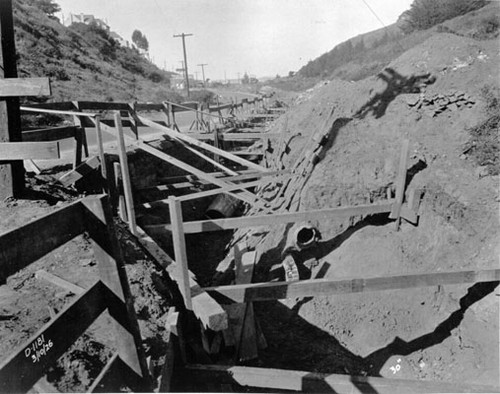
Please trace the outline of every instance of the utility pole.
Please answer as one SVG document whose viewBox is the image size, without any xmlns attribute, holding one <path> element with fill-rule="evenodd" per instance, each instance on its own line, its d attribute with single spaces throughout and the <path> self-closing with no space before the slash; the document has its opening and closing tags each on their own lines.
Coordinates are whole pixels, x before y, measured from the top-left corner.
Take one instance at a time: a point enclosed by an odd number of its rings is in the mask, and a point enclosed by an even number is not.
<svg viewBox="0 0 500 394">
<path fill-rule="evenodd" d="M 185 37 L 194 35 L 192 34 L 188 34 L 182 33 L 182 34 L 172 36 L 175 38 L 181 37 L 182 39 L 183 48 L 184 60 L 185 77 L 186 83 L 186 88 L 187 96 L 189 99 L 190 94 L 189 87 L 189 81 L 188 68 L 186 50 L 185 41 Z"/>
<path fill-rule="evenodd" d="M 202 69 L 202 70 L 203 86 L 206 87 L 205 78 L 204 70 L 204 66 L 209 65 L 207 64 L 198 64 L 198 67 L 199 65 Z"/>
</svg>

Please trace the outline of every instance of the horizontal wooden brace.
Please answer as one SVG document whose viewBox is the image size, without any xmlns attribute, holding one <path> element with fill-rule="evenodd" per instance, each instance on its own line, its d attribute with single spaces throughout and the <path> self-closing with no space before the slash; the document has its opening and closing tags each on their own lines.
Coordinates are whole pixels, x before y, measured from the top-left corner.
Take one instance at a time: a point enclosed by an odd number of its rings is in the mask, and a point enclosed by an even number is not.
<svg viewBox="0 0 500 394">
<path fill-rule="evenodd" d="M 387 202 L 380 204 L 374 204 L 355 206 L 334 208 L 304 212 L 284 213 L 277 213 L 270 215 L 263 215 L 224 219 L 184 222 L 184 233 L 197 233 L 209 231 L 219 231 L 266 225 L 274 225 L 314 220 L 323 220 L 329 218 L 333 218 L 337 219 L 360 215 L 366 215 L 390 212 L 394 200 L 387 200 Z M 153 225 L 145 227 L 152 230 L 169 229 L 169 225 Z"/>
<path fill-rule="evenodd" d="M 41 129 L 31 130 L 22 132 L 22 138 L 23 142 L 48 141 L 56 141 L 71 138 L 75 138 L 75 134 L 81 129 L 75 126 L 62 126 L 60 127 Z"/>
<path fill-rule="evenodd" d="M 315 279 L 292 282 L 277 282 L 255 283 L 244 285 L 237 285 L 203 288 L 207 292 L 222 303 L 235 303 L 296 298 L 312 296 L 326 296 L 338 294 L 345 294 L 387 290 L 468 283 L 500 281 L 500 269 L 485 270 L 449 272 L 439 272 L 420 274 L 366 278 L 324 279 Z"/>
<path fill-rule="evenodd" d="M 60 159 L 60 152 L 59 143 L 57 142 L 4 142 L 0 143 L 0 161 L 5 160 L 26 160 L 30 159 L 33 160 L 56 159 Z"/>
<path fill-rule="evenodd" d="M 268 389 L 298 391 L 308 393 L 379 393 L 377 394 L 448 392 L 459 393 L 469 393 L 498 392 L 500 387 L 472 384 L 464 382 L 455 383 L 397 379 L 390 378 L 354 376 L 339 374 L 328 374 L 290 370 L 249 367 L 236 366 L 189 364 L 185 366 L 186 376 L 197 382 L 216 382 L 220 384 L 236 384 L 249 387 Z"/>
<path fill-rule="evenodd" d="M 39 96 L 50 96 L 51 94 L 50 82 L 48 78 L 44 77 L 40 78 L 0 78 L 0 97 Z"/>
<path fill-rule="evenodd" d="M 219 141 L 244 141 L 260 139 L 269 138 L 276 138 L 281 136 L 281 133 L 261 133 L 245 132 L 243 133 L 221 133 L 218 135 Z M 188 133 L 187 135 L 200 140 L 213 140 L 214 138 L 213 133 Z"/>
</svg>

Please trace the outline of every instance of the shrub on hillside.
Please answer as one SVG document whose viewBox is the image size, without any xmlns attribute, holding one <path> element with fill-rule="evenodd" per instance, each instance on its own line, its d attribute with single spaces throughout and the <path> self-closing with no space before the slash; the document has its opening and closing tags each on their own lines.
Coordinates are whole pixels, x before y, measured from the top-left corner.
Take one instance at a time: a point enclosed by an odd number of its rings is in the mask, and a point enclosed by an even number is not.
<svg viewBox="0 0 500 394">
<path fill-rule="evenodd" d="M 215 95 L 214 93 L 208 90 L 195 90 L 190 93 L 190 100 L 195 101 L 206 103 L 211 103 Z"/>
<path fill-rule="evenodd" d="M 434 26 L 444 21 L 467 13 L 474 10 L 484 7 L 488 2 L 484 0 L 414 0 L 410 9 L 401 14 L 398 20 L 399 26 L 404 33 L 410 33 L 417 30 L 424 30 Z"/>
<path fill-rule="evenodd" d="M 478 40 L 491 39 L 496 37 L 499 35 L 500 19 L 498 15 L 492 14 L 486 17 L 481 20 L 476 32 L 474 32 L 473 37 Z"/>
</svg>

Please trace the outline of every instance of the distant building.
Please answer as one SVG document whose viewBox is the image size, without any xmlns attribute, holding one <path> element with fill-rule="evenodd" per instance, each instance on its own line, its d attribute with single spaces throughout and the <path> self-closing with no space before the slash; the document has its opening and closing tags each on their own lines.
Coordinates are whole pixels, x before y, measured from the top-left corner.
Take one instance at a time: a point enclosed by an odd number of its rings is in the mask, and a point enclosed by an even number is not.
<svg viewBox="0 0 500 394">
<path fill-rule="evenodd" d="M 71 13 L 66 17 L 63 16 L 63 25 L 68 26 L 74 23 L 83 23 L 88 25 L 92 23 L 97 24 L 101 28 L 108 31 L 111 29 L 107 22 L 99 18 L 97 18 L 91 14 L 75 14 Z"/>
</svg>

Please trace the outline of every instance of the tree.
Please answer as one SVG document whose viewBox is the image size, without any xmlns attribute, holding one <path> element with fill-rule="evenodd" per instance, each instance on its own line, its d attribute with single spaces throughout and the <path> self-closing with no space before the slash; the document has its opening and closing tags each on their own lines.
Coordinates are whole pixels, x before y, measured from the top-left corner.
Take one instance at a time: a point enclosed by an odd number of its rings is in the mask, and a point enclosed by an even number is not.
<svg viewBox="0 0 500 394">
<path fill-rule="evenodd" d="M 243 77 L 242 80 L 242 84 L 249 84 L 250 80 L 249 76 L 248 76 L 247 72 L 245 72 Z"/>
<path fill-rule="evenodd" d="M 138 48 L 142 49 L 147 52 L 149 49 L 149 43 L 145 35 L 142 34 L 142 32 L 136 29 L 133 33 L 132 36 L 132 41 Z"/>
</svg>

